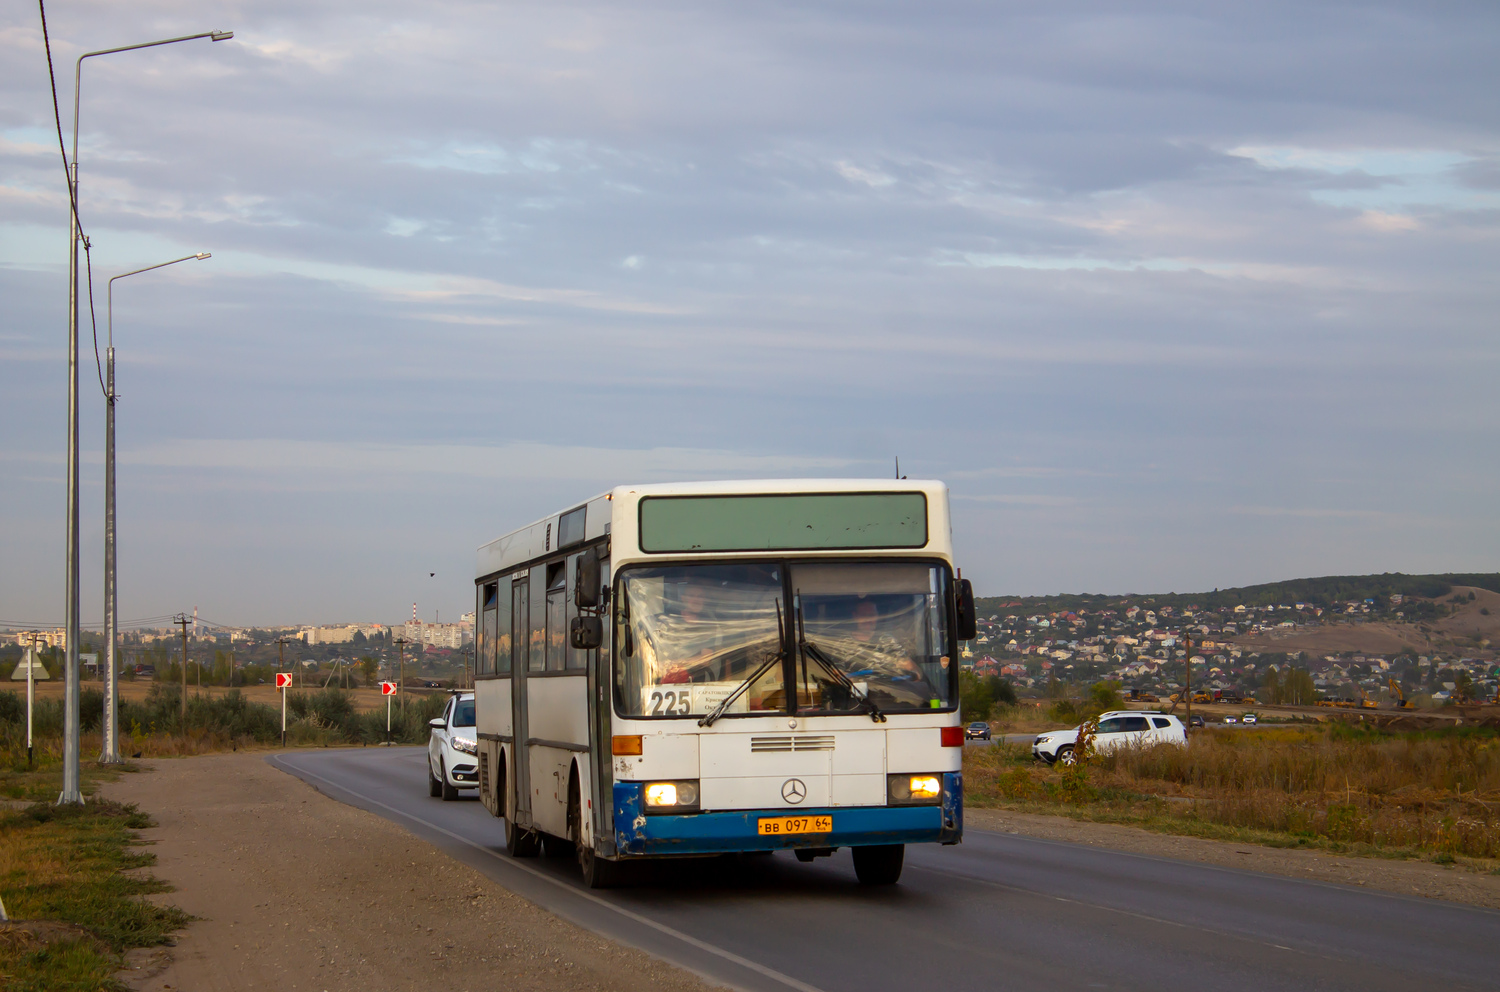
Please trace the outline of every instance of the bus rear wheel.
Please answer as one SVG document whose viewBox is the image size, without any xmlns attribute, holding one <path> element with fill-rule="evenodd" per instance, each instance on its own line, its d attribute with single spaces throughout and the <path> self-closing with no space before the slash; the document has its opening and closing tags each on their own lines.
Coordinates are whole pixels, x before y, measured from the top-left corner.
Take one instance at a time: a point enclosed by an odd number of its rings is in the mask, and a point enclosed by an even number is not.
<svg viewBox="0 0 1500 992">
<path fill-rule="evenodd" d="M 902 871 L 904 860 L 904 845 L 888 845 L 853 847 L 852 852 L 856 875 L 862 885 L 891 885 L 898 881 Z"/>
</svg>

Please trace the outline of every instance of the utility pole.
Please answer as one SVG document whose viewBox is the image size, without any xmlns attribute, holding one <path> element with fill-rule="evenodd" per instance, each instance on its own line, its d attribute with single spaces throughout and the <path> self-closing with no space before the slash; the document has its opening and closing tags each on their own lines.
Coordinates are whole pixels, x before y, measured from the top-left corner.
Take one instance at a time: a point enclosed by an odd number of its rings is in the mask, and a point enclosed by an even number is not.
<svg viewBox="0 0 1500 992">
<path fill-rule="evenodd" d="M 1192 725 L 1191 720 L 1192 695 L 1191 680 L 1191 660 L 1192 648 L 1190 635 L 1184 633 L 1185 673 L 1184 693 L 1186 700 L 1186 729 L 1190 730 Z"/>
<path fill-rule="evenodd" d="M 394 641 L 398 648 L 398 673 L 397 690 L 403 715 L 404 713 L 404 645 L 409 642 L 403 637 L 398 637 Z"/>
<path fill-rule="evenodd" d="M 31 644 L 30 655 L 27 661 L 27 740 L 28 768 L 34 767 L 33 746 L 34 676 L 34 669 L 37 659 L 37 652 L 36 647 L 37 635 L 34 631 L 31 635 Z"/>
<path fill-rule="evenodd" d="M 188 653 L 187 625 L 191 622 L 186 615 L 180 613 L 174 617 L 172 623 L 181 627 L 182 647 L 181 711 L 181 727 L 184 737 L 186 734 L 186 697 Z"/>
</svg>

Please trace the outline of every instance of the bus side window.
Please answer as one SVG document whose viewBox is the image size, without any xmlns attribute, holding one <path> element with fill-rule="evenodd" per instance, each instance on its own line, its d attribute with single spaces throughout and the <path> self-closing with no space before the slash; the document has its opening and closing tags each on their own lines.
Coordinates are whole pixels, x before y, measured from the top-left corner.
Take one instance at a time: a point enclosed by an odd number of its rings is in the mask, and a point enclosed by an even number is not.
<svg viewBox="0 0 1500 992">
<path fill-rule="evenodd" d="M 567 605 L 566 560 L 546 565 L 547 577 L 546 613 L 547 671 L 561 671 L 566 668 L 567 636 Z"/>
<path fill-rule="evenodd" d="M 546 599 L 545 566 L 536 566 L 531 569 L 529 575 L 530 596 L 529 627 L 530 653 L 529 670 L 533 672 L 542 672 L 546 670 Z"/>
<path fill-rule="evenodd" d="M 495 672 L 495 656 L 497 633 L 498 582 L 487 582 L 482 585 L 482 622 L 479 628 L 479 636 L 475 654 L 475 675 L 489 675 Z"/>
<path fill-rule="evenodd" d="M 491 652 L 493 659 L 493 672 L 497 674 L 507 674 L 511 673 L 513 636 L 512 621 L 512 578 L 504 575 L 499 582 L 499 590 L 497 608 L 497 620 L 495 626 L 495 640 Z"/>
</svg>

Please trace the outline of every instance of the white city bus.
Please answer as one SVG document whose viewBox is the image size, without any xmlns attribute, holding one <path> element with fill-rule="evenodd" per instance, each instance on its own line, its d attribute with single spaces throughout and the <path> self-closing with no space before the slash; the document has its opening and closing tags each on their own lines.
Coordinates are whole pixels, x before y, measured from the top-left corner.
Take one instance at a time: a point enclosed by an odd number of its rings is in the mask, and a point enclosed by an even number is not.
<svg viewBox="0 0 1500 992">
<path fill-rule="evenodd" d="M 613 885 L 624 861 L 790 849 L 804 862 L 849 846 L 860 881 L 885 885 L 898 880 L 906 843 L 959 843 L 962 833 L 961 729 L 958 710 L 958 641 L 973 638 L 973 594 L 954 574 L 947 488 L 937 481 L 772 480 L 621 487 L 486 544 L 478 551 L 476 693 L 480 795 L 489 811 L 505 818 L 506 844 L 514 857 L 572 849 L 590 886 Z"/>
</svg>

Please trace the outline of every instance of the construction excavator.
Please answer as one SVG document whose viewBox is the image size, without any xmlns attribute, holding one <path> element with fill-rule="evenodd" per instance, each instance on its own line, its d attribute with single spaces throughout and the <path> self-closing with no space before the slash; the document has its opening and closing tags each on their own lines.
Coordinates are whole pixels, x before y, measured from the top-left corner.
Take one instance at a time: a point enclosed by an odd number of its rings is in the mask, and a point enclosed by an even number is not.
<svg viewBox="0 0 1500 992">
<path fill-rule="evenodd" d="M 1399 683 L 1391 676 L 1388 680 L 1388 684 L 1394 698 L 1396 708 L 1401 709 L 1413 707 L 1411 701 L 1406 698 Z"/>
<path fill-rule="evenodd" d="M 1355 687 L 1359 693 L 1360 699 L 1358 703 L 1358 707 L 1364 709 L 1377 709 L 1378 705 L 1366 692 L 1363 687 L 1355 682 Z"/>
</svg>

